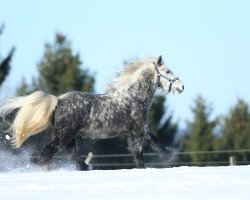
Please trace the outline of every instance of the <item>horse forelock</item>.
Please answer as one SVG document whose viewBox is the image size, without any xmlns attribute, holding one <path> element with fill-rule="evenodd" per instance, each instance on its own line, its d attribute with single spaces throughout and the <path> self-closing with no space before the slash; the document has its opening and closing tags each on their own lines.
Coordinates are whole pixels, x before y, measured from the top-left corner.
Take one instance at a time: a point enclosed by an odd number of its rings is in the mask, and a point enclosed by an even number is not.
<svg viewBox="0 0 250 200">
<path fill-rule="evenodd" d="M 156 57 L 153 57 L 142 60 L 139 60 L 133 61 L 123 67 L 118 74 L 117 78 L 114 79 L 112 83 L 108 85 L 108 89 L 109 91 L 113 91 L 117 90 L 122 87 L 131 83 L 132 80 L 137 78 L 140 74 L 138 73 L 137 72 L 142 69 L 157 61 L 157 59 Z"/>
</svg>

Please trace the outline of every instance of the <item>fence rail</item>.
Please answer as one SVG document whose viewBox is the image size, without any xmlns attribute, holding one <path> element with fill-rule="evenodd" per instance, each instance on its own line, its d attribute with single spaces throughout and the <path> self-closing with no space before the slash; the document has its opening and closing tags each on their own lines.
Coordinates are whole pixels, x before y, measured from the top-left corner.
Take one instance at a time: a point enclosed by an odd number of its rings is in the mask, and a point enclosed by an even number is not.
<svg viewBox="0 0 250 200">
<path fill-rule="evenodd" d="M 212 154 L 229 153 L 241 153 L 250 152 L 250 149 L 244 149 L 240 150 L 227 150 L 211 151 L 196 151 L 180 152 L 175 153 L 179 155 L 184 155 L 189 154 L 187 155 L 198 154 Z M 132 154 L 128 153 L 130 154 L 104 154 L 94 155 L 95 158 L 102 157 L 130 157 L 134 155 Z M 144 156 L 158 156 L 158 154 L 156 153 L 144 153 Z"/>
<path fill-rule="evenodd" d="M 162 167 L 185 166 L 208 166 L 237 165 L 235 164 L 244 165 L 250 165 L 250 160 L 237 160 L 237 155 L 242 153 L 246 153 L 250 156 L 250 149 L 242 149 L 240 150 L 230 150 L 208 151 L 200 151 L 178 152 L 177 157 L 185 156 L 194 157 L 197 155 L 205 155 L 209 154 L 214 155 L 225 154 L 225 160 L 216 160 L 200 162 L 196 162 L 194 163 L 190 161 L 185 161 L 185 159 L 180 159 L 176 161 L 169 163 L 163 162 L 157 153 L 145 153 L 144 156 L 146 163 L 147 167 L 158 167 L 162 168 Z M 131 168 L 135 167 L 135 163 L 133 161 L 133 154 L 101 154 L 97 155 L 93 155 L 91 162 L 91 166 L 95 169 L 106 169 L 113 168 L 111 169 L 122 168 Z M 232 159 L 232 163 L 230 163 L 230 156 Z M 86 158 L 86 156 L 82 156 L 82 158 Z"/>
</svg>

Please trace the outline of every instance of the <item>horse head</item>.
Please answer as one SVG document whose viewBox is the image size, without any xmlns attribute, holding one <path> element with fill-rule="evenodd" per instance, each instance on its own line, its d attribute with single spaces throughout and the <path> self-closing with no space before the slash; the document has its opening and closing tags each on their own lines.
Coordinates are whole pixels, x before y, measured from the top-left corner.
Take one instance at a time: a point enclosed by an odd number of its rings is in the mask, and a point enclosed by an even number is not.
<svg viewBox="0 0 250 200">
<path fill-rule="evenodd" d="M 158 87 L 162 89 L 167 94 L 171 92 L 180 94 L 181 93 L 184 91 L 184 86 L 180 79 L 165 65 L 163 60 L 162 57 L 163 56 L 159 56 L 156 63 L 154 61 L 155 72 L 156 70 L 157 76 L 157 83 Z"/>
</svg>

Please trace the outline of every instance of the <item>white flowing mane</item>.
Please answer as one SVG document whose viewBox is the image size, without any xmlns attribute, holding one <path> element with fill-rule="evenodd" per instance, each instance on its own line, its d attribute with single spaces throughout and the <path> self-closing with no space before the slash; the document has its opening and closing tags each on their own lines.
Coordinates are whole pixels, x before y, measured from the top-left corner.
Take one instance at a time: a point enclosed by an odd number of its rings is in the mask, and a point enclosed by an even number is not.
<svg viewBox="0 0 250 200">
<path fill-rule="evenodd" d="M 110 91 L 114 91 L 120 88 L 125 85 L 127 85 L 131 80 L 135 78 L 134 76 L 135 74 L 138 76 L 138 74 L 136 74 L 136 72 L 143 67 L 148 66 L 148 65 L 154 63 L 152 62 L 157 62 L 157 58 L 156 57 L 152 57 L 143 60 L 139 60 L 133 61 L 123 67 L 118 74 L 117 78 L 114 79 L 112 83 L 108 85 L 109 92 Z"/>
</svg>

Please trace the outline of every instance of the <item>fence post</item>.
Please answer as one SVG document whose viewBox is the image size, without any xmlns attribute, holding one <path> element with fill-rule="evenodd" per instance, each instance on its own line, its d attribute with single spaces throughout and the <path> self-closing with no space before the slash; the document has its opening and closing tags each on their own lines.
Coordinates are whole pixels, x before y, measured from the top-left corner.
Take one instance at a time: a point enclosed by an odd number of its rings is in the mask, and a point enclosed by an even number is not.
<svg viewBox="0 0 250 200">
<path fill-rule="evenodd" d="M 94 156 L 95 155 L 91 152 L 89 152 L 85 160 L 85 162 L 88 166 L 89 164 L 89 170 L 92 170 L 92 167 L 91 162 Z"/>
<path fill-rule="evenodd" d="M 230 156 L 229 158 L 229 162 L 230 166 L 234 166 L 237 165 L 237 157 L 235 156 Z"/>
</svg>

